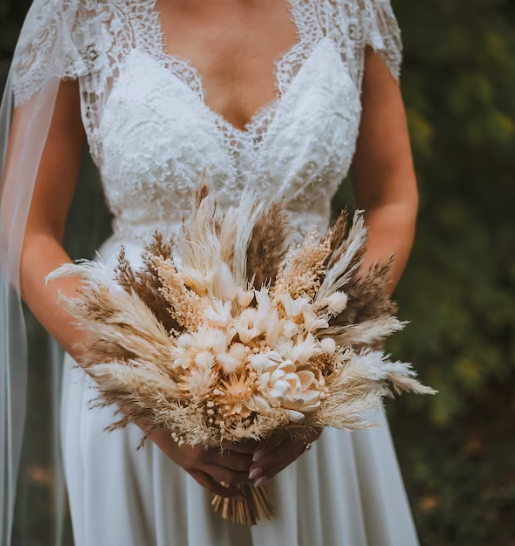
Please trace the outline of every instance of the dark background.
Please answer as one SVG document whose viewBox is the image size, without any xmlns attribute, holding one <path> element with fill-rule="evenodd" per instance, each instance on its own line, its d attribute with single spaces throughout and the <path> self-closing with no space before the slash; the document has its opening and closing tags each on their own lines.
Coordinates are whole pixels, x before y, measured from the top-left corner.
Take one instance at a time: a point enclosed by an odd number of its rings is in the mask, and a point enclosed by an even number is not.
<svg viewBox="0 0 515 546">
<path fill-rule="evenodd" d="M 388 346 L 395 358 L 413 362 L 425 382 L 440 390 L 436 397 L 407 396 L 388 406 L 393 435 L 422 544 L 429 546 L 515 546 L 515 439 L 513 429 L 515 410 L 515 179 L 515 3 L 511 0 L 392 0 L 403 34 L 405 54 L 402 82 L 418 176 L 421 201 L 416 241 L 408 267 L 395 295 L 400 307 L 400 319 L 412 321 L 405 331 L 392 338 Z M 47 464 L 51 448 L 39 452 L 30 445 L 25 449 L 15 546 L 50 546 L 49 513 L 55 506 L 55 496 L 48 486 L 53 480 Z M 68 247 L 74 257 L 93 254 L 88 242 L 108 232 L 109 219 L 105 212 L 90 214 L 87 200 L 97 201 L 101 191 L 94 168 L 86 158 L 71 221 L 83 226 L 84 241 Z M 30 3 L 26 0 L 0 0 L 0 87 L 5 80 L 21 24 Z M 45 336 L 30 316 L 31 348 L 30 400 L 34 402 L 49 395 L 45 385 L 50 367 L 37 358 L 44 350 Z M 44 417 L 31 412 L 27 423 L 32 437 L 45 438 Z M 354 200 L 347 180 L 334 202 L 335 211 Z M 32 499 L 30 511 L 22 509 L 26 498 Z"/>
</svg>

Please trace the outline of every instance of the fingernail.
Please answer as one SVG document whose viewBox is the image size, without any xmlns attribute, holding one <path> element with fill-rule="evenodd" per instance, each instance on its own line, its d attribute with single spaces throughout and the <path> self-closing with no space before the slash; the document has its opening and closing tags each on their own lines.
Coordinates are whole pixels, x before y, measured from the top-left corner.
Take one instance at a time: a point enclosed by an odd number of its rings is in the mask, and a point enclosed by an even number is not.
<svg viewBox="0 0 515 546">
<path fill-rule="evenodd" d="M 262 468 L 257 467 L 252 470 L 251 471 L 249 474 L 249 480 L 254 480 L 259 477 L 262 473 L 263 472 Z"/>
<path fill-rule="evenodd" d="M 257 462 L 264 458 L 266 451 L 265 449 L 260 449 L 255 452 L 252 459 L 253 462 Z"/>
<path fill-rule="evenodd" d="M 254 485 L 256 488 L 260 486 L 267 481 L 267 478 L 265 477 L 261 477 L 255 481 Z"/>
</svg>

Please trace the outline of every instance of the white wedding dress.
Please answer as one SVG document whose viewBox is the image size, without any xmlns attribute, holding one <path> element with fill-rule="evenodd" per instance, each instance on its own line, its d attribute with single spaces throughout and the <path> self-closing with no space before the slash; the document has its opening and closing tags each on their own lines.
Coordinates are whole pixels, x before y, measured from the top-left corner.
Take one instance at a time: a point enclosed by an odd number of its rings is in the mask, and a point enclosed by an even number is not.
<svg viewBox="0 0 515 546">
<path fill-rule="evenodd" d="M 83 0 L 67 49 L 70 76 L 79 78 L 83 120 L 91 153 L 99 169 L 109 207 L 115 216 L 113 236 L 99 249 L 104 262 L 114 265 L 121 245 L 125 245 L 130 259 L 137 265 L 142 244 L 157 229 L 173 233 L 192 209 L 192 193 L 205 170 L 221 207 L 237 204 L 244 184 L 254 184 L 266 198 L 284 197 L 299 239 L 315 225 L 323 232 L 328 227 L 331 199 L 347 173 L 354 154 L 361 114 L 360 93 L 366 44 L 379 51 L 396 78 L 402 56 L 398 28 L 388 0 L 288 0 L 300 40 L 276 61 L 277 99 L 260 109 L 243 130 L 236 128 L 206 105 L 201 77 L 187 60 L 165 53 L 156 0 Z M 311 449 L 269 483 L 278 510 L 275 519 L 250 527 L 227 523 L 210 509 L 210 494 L 150 442 L 136 451 L 142 431 L 132 424 L 125 430 L 108 433 L 103 429 L 113 421 L 113 409 L 89 409 L 94 392 L 82 372 L 67 355 L 63 382 L 62 449 L 76 546 L 416 546 L 418 542 L 387 423 L 383 413 L 379 429 L 351 433 L 328 428 Z M 30 96 L 38 74 L 37 31 L 32 33 L 25 55 L 31 56 L 27 75 L 20 69 L 14 84 L 19 102 Z M 52 11 L 53 0 L 36 0 L 29 17 L 34 25 L 51 32 L 52 25 L 59 25 L 59 15 Z"/>
</svg>

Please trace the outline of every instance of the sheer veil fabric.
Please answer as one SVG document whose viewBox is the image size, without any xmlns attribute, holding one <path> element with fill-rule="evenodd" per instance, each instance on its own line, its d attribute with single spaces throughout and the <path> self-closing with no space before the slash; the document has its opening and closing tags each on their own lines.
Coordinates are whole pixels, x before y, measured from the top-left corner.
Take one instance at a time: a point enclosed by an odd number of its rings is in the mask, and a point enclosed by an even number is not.
<svg viewBox="0 0 515 546">
<path fill-rule="evenodd" d="M 48 135 L 60 82 L 64 79 L 78 79 L 80 84 L 82 116 L 92 157 L 103 177 L 107 176 L 101 127 L 105 107 L 128 59 L 136 63 L 138 51 L 171 70 L 196 95 L 204 99 L 200 77 L 186 60 L 164 55 L 155 0 L 35 0 L 23 26 L 5 91 L 0 114 L 0 155 L 2 180 L 0 210 L 0 534 L 2 545 L 10 546 L 15 504 L 16 482 L 24 434 L 27 374 L 27 341 L 20 294 L 20 260 L 26 223 L 41 158 Z M 343 128 L 352 126 L 352 140 L 356 137 L 356 122 L 360 115 L 359 99 L 366 44 L 380 52 L 394 76 L 399 77 L 401 54 L 400 34 L 388 0 L 289 0 L 299 31 L 299 44 L 280 60 L 276 65 L 279 88 L 284 94 L 291 87 L 290 98 L 295 96 L 295 78 L 310 59 L 323 54 L 317 46 L 324 40 L 339 53 L 344 70 L 341 81 L 347 90 L 337 98 L 353 105 L 351 115 L 342 117 Z M 291 208 L 297 213 L 299 227 L 312 221 L 327 223 L 329 202 L 350 163 L 354 144 L 350 143 L 347 156 L 341 159 L 341 171 L 324 169 L 332 184 L 327 188 L 311 188 L 312 198 L 306 201 L 322 203 L 320 210 L 304 209 L 306 198 L 291 189 Z M 264 130 L 271 126 L 278 103 L 257 115 L 248 134 L 238 133 L 213 112 L 213 118 L 220 130 L 221 139 L 229 151 L 227 162 L 234 166 L 251 139 L 264 141 Z M 121 195 L 118 189 L 107 198 L 115 217 L 115 230 L 123 232 L 121 206 L 113 196 Z M 50 474 L 56 482 L 55 516 L 59 522 L 60 463 L 57 453 Z M 226 192 L 228 202 L 238 199 L 230 195 L 231 184 L 221 185 L 221 197 Z M 266 146 L 259 144 L 246 157 L 250 161 Z M 225 177 L 242 175 L 243 162 Z M 59 385 L 61 367 L 56 365 L 53 385 Z M 54 401 L 58 405 L 58 389 L 54 388 Z"/>
<path fill-rule="evenodd" d="M 63 78 L 77 78 L 87 73 L 86 58 L 78 52 L 73 42 L 74 30 L 80 8 L 79 0 L 34 1 L 22 29 L 5 89 L 0 112 L 0 172 L 2 176 L 0 208 L 0 444 L 0 539 L 2 545 L 11 546 L 18 473 L 23 442 L 26 410 L 27 368 L 27 335 L 20 294 L 20 260 L 25 229 L 41 158 L 48 135 L 60 82 Z M 57 502 L 58 490 L 62 489 L 60 459 L 57 452 L 48 473 L 56 481 L 54 485 Z M 48 388 L 59 383 L 60 368 L 56 368 L 54 377 L 48 382 Z M 48 354 L 48 360 L 63 359 L 56 354 Z M 55 521 L 62 516 L 56 502 Z M 57 395 L 57 389 L 53 389 L 54 399 Z M 53 345 L 48 342 L 49 352 Z M 56 542 L 59 533 L 56 527 Z"/>
</svg>

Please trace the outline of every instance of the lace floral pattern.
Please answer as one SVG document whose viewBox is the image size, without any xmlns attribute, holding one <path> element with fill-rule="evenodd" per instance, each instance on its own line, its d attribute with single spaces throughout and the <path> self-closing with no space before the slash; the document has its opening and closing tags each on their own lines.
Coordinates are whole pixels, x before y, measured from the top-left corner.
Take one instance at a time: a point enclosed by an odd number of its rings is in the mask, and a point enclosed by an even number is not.
<svg viewBox="0 0 515 546">
<path fill-rule="evenodd" d="M 284 196 L 299 238 L 315 225 L 322 231 L 328 224 L 331 198 L 347 173 L 354 154 L 361 112 L 360 95 L 366 44 L 379 51 L 395 78 L 399 77 L 402 54 L 400 34 L 389 0 L 287 0 L 299 40 L 274 63 L 277 97 L 257 111 L 243 131 L 206 105 L 202 77 L 187 59 L 167 53 L 156 0 L 35 0 L 26 22 L 14 60 L 13 85 L 17 105 L 26 101 L 54 77 L 80 78 L 82 118 L 93 158 L 100 171 L 108 203 L 116 218 L 114 228 L 120 239 L 143 240 L 157 228 L 175 229 L 191 209 L 191 195 L 205 169 L 223 207 L 237 203 L 244 184 L 255 184 L 270 200 Z"/>
</svg>

